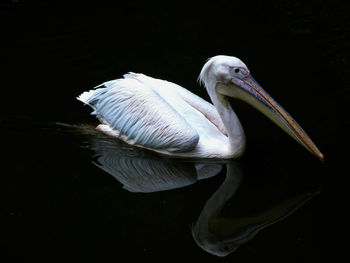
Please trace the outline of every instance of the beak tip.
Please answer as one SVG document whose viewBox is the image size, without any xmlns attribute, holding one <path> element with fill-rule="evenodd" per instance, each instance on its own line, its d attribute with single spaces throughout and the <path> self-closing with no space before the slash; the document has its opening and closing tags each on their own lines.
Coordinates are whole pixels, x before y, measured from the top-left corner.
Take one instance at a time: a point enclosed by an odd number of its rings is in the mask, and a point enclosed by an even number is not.
<svg viewBox="0 0 350 263">
<path fill-rule="evenodd" d="M 325 161 L 325 156 L 321 153 L 319 157 L 322 162 L 324 163 Z"/>
</svg>

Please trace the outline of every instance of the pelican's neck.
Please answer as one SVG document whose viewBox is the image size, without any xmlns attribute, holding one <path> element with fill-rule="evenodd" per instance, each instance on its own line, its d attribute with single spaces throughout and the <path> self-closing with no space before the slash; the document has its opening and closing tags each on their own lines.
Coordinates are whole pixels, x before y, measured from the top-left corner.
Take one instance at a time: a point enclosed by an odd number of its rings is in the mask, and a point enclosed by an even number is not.
<svg viewBox="0 0 350 263">
<path fill-rule="evenodd" d="M 227 98 L 217 93 L 216 89 L 217 81 L 212 81 L 207 83 L 206 87 L 209 95 L 216 109 L 220 116 L 225 127 L 227 131 L 231 149 L 235 156 L 239 156 L 244 152 L 245 146 L 245 137 L 243 128 L 238 118 L 227 99 Z"/>
</svg>

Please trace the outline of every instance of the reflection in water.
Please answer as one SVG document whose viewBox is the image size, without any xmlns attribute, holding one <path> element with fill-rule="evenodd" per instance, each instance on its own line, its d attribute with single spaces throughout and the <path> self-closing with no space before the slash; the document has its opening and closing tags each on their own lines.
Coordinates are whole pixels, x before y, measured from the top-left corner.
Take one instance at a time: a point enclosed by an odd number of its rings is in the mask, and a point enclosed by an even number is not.
<svg viewBox="0 0 350 263">
<path fill-rule="evenodd" d="M 295 211 L 318 193 L 318 190 L 297 195 L 263 209 L 259 212 L 246 216 L 221 216 L 221 211 L 225 204 L 236 192 L 239 187 L 242 176 L 239 161 L 227 161 L 226 163 L 186 162 L 180 159 L 164 159 L 154 154 L 136 147 L 132 147 L 116 140 L 95 134 L 91 147 L 96 153 L 97 160 L 96 165 L 117 179 L 123 185 L 126 190 L 133 192 L 154 192 L 180 188 L 194 183 L 198 180 L 208 178 L 217 175 L 226 164 L 226 176 L 224 181 L 218 189 L 206 203 L 192 229 L 192 235 L 197 244 L 208 253 L 219 256 L 225 256 L 233 252 L 242 244 L 253 238 L 260 230 L 282 220 Z"/>
<path fill-rule="evenodd" d="M 231 198 L 237 190 L 241 180 L 242 174 L 237 163 L 229 163 L 227 166 L 227 173 L 224 181 L 219 188 L 206 203 L 198 219 L 193 228 L 192 233 L 194 239 L 201 248 L 210 253 L 219 256 L 225 256 L 235 251 L 240 245 L 245 243 L 251 239 L 261 230 L 285 218 L 291 214 L 313 197 L 318 194 L 318 190 L 297 195 L 280 202 L 276 203 L 269 207 L 263 209 L 259 212 L 249 216 L 225 217 L 220 217 L 220 212 L 227 200 Z"/>
<path fill-rule="evenodd" d="M 194 183 L 198 180 L 208 178 L 217 175 L 222 169 L 222 164 L 208 163 L 188 163 L 178 160 L 174 161 L 170 159 L 162 159 L 152 153 L 136 147 L 132 147 L 114 139 L 110 138 L 95 136 L 93 141 L 92 148 L 97 154 L 97 163 L 95 163 L 98 167 L 110 174 L 123 184 L 124 188 L 131 192 L 154 192 L 174 189 L 186 186 Z"/>
</svg>

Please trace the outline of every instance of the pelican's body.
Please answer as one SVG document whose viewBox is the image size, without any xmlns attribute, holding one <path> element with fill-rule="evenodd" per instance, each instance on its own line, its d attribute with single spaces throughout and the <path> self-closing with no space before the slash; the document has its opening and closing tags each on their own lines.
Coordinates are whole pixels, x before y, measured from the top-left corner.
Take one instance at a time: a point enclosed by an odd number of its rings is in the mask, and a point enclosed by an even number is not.
<svg viewBox="0 0 350 263">
<path fill-rule="evenodd" d="M 245 144 L 245 136 L 241 125 L 226 97 L 229 96 L 241 98 L 256 107 L 284 129 L 293 137 L 312 152 L 322 159 L 322 155 L 296 122 L 275 102 L 266 93 L 260 95 L 260 91 L 264 92 L 252 78 L 245 64 L 237 58 L 225 56 L 217 56 L 210 59 L 204 66 L 199 78 L 206 88 L 213 104 L 206 101 L 178 85 L 167 81 L 152 78 L 142 74 L 131 73 L 124 75 L 124 78 L 103 83 L 95 89 L 82 94 L 77 98 L 86 104 L 90 105 L 101 122 L 97 128 L 107 134 L 121 139 L 130 144 L 145 148 L 168 155 L 179 157 L 212 158 L 232 158 L 240 156 L 244 152 Z M 237 88 L 247 89 L 247 87 L 254 89 L 247 91 L 255 98 L 254 102 Z M 276 116 L 284 120 L 278 120 Z"/>
<path fill-rule="evenodd" d="M 244 139 L 241 140 L 241 148 L 231 145 L 224 125 L 217 111 L 213 105 L 178 85 L 167 81 L 152 78 L 142 74 L 129 73 L 124 75 L 124 79 L 120 79 L 104 83 L 103 94 L 98 94 L 99 89 L 83 94 L 79 99 L 93 106 L 102 123 L 97 128 L 110 135 L 118 137 L 128 143 L 157 151 L 169 155 L 183 157 L 212 158 L 229 158 L 240 155 L 244 146 Z M 237 125 L 241 126 L 237 118 Z"/>
</svg>

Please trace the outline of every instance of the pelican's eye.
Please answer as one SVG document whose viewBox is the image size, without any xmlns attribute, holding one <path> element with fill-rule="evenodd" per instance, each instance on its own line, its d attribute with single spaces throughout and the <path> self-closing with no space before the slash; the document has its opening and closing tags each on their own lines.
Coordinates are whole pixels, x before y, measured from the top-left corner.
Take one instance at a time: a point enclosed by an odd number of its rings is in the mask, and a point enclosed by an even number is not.
<svg viewBox="0 0 350 263">
<path fill-rule="evenodd" d="M 241 67 L 230 67 L 229 71 L 230 71 L 231 76 L 235 76 L 234 77 L 242 79 L 243 78 L 247 77 L 249 75 L 249 71 L 248 70 Z"/>
</svg>

